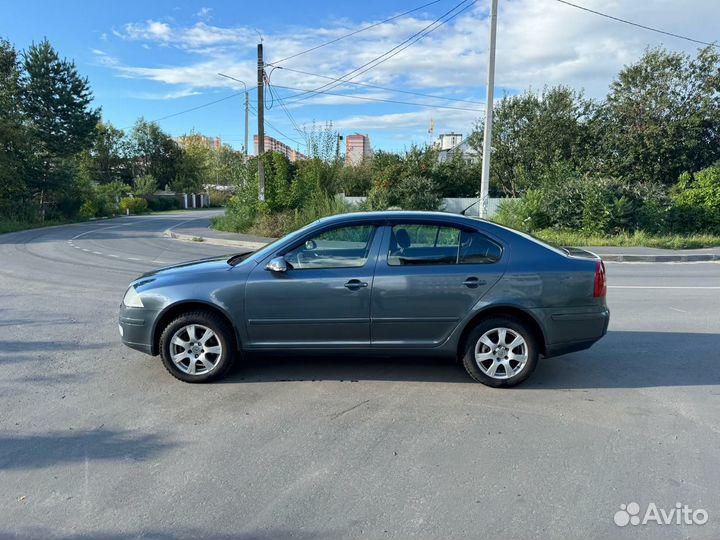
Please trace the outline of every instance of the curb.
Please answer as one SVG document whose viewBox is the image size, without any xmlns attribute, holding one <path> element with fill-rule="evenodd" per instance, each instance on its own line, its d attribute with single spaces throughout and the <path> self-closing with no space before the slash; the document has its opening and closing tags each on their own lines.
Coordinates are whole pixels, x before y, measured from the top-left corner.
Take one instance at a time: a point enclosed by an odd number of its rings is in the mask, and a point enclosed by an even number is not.
<svg viewBox="0 0 720 540">
<path fill-rule="evenodd" d="M 705 262 L 720 261 L 720 255 L 716 254 L 690 254 L 684 255 L 680 254 L 676 255 L 650 255 L 628 254 L 597 254 L 603 261 L 612 262 L 643 262 L 666 263 L 691 262 Z"/>
<path fill-rule="evenodd" d="M 255 250 L 259 249 L 265 246 L 267 244 L 260 242 L 242 241 L 199 236 L 188 235 L 174 232 L 168 229 L 164 231 L 164 236 L 182 241 L 191 242 L 196 242 L 222 246 L 233 247 Z"/>
<path fill-rule="evenodd" d="M 621 262 L 630 263 L 634 262 L 655 263 L 707 262 L 720 261 L 720 254 L 698 254 L 656 255 L 624 254 L 597 254 L 603 261 L 610 262 Z M 195 236 L 177 233 L 171 230 L 166 230 L 163 235 L 177 240 L 191 242 L 200 242 L 215 245 L 231 247 L 236 247 L 255 250 L 263 247 L 267 244 L 260 242 L 245 241 L 198 236 Z"/>
</svg>

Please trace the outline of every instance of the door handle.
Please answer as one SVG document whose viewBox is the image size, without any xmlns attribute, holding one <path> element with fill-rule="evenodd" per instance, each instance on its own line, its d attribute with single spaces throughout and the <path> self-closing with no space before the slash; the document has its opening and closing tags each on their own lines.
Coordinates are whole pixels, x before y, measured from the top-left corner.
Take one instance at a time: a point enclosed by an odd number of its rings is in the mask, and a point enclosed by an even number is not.
<svg viewBox="0 0 720 540">
<path fill-rule="evenodd" d="M 487 281 L 483 280 L 480 280 L 479 278 L 472 276 L 473 277 L 469 277 L 462 283 L 469 288 L 477 288 L 478 286 L 485 285 Z"/>
<path fill-rule="evenodd" d="M 361 282 L 360 280 L 356 279 L 352 279 L 343 285 L 347 288 L 351 290 L 359 290 L 357 289 L 368 287 L 368 283 L 366 282 Z"/>
</svg>

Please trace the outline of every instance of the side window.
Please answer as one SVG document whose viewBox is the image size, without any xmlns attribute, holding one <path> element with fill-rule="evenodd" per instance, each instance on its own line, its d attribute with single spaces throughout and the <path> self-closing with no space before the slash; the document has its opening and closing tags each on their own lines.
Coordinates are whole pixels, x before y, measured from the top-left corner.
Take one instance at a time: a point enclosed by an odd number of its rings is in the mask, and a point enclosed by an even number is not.
<svg viewBox="0 0 720 540">
<path fill-rule="evenodd" d="M 462 231 L 454 227 L 447 226 L 410 224 L 400 224 L 393 226 L 388 251 L 388 264 L 392 266 L 412 265 L 453 264 L 485 264 L 497 262 L 501 257 L 503 248 L 480 233 Z"/>
<path fill-rule="evenodd" d="M 357 226 L 344 226 L 326 231 L 308 240 L 285 254 L 284 258 L 293 269 L 351 268 L 362 267 L 367 261 L 376 227 L 372 225 L 361 225 Z"/>
<path fill-rule="evenodd" d="M 393 266 L 408 265 L 456 264 L 461 232 L 458 228 L 434 225 L 406 224 L 393 225 L 388 254 L 388 264 Z"/>
<path fill-rule="evenodd" d="M 497 244 L 480 233 L 471 233 L 463 231 L 461 235 L 461 239 L 458 260 L 460 264 L 486 264 L 496 262 L 500 260 L 502 253 L 502 248 Z"/>
</svg>

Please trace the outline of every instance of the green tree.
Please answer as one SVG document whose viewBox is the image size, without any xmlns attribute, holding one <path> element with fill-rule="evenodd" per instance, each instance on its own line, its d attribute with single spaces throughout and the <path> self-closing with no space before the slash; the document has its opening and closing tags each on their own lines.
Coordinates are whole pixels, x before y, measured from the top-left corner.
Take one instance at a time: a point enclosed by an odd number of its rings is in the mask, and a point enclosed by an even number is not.
<svg viewBox="0 0 720 540">
<path fill-rule="evenodd" d="M 540 178 L 560 161 L 573 169 L 580 168 L 587 158 L 590 147 L 588 122 L 594 105 L 579 92 L 563 86 L 546 88 L 541 94 L 530 91 L 514 96 L 505 96 L 494 109 L 491 172 L 492 191 L 516 198 L 537 185 Z M 471 145 L 481 153 L 484 126 L 482 121 L 471 136 Z"/>
<path fill-rule="evenodd" d="M 595 168 L 606 174 L 636 181 L 654 181 L 672 185 L 683 171 L 700 171 L 720 158 L 720 52 L 711 46 L 699 51 L 695 58 L 685 54 L 656 49 L 647 50 L 639 61 L 624 68 L 612 84 L 605 103 L 598 111 L 594 126 L 600 142 Z"/>
<path fill-rule="evenodd" d="M 123 130 L 117 129 L 109 123 L 98 122 L 96 129 L 96 136 L 91 147 L 82 151 L 78 158 L 78 174 L 87 180 L 101 184 L 105 184 L 117 181 L 122 182 L 129 182 L 132 177 L 129 143 Z"/>
<path fill-rule="evenodd" d="M 27 115 L 33 140 L 33 148 L 39 164 L 28 176 L 28 186 L 38 200 L 41 219 L 45 216 L 46 207 L 57 203 L 72 186 L 71 163 L 69 159 L 91 145 L 100 116 L 99 110 L 91 107 L 93 97 L 87 79 L 79 75 L 74 62 L 61 58 L 48 41 L 44 40 L 38 44 L 32 44 L 24 54 L 24 72 L 22 77 L 23 109 Z"/>
<path fill-rule="evenodd" d="M 196 185 L 197 179 L 191 164 L 181 164 L 183 153 L 181 149 L 173 139 L 163 131 L 158 124 L 139 118 L 130 135 L 129 148 L 132 161 L 133 177 L 138 177 L 151 174 L 162 188 L 179 180 L 182 187 Z"/>
<path fill-rule="evenodd" d="M 23 217 L 25 188 L 26 163 L 30 153 L 30 146 L 28 142 L 27 131 L 23 122 L 20 79 L 20 68 L 17 53 L 12 45 L 4 40 L 0 40 L 0 218 L 12 218 L 17 219 Z"/>
</svg>

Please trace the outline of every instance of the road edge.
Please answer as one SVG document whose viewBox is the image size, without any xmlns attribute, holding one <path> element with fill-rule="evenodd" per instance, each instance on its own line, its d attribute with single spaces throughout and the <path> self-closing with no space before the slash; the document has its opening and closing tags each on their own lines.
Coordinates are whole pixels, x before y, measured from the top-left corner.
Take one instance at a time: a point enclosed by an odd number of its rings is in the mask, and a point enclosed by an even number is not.
<svg viewBox="0 0 720 540">
<path fill-rule="evenodd" d="M 164 231 L 163 235 L 170 238 L 181 241 L 190 242 L 203 243 L 228 247 L 232 247 L 256 250 L 261 248 L 268 244 L 260 242 L 258 242 L 224 239 L 202 236 L 184 234 L 175 232 L 169 229 Z"/>
</svg>

